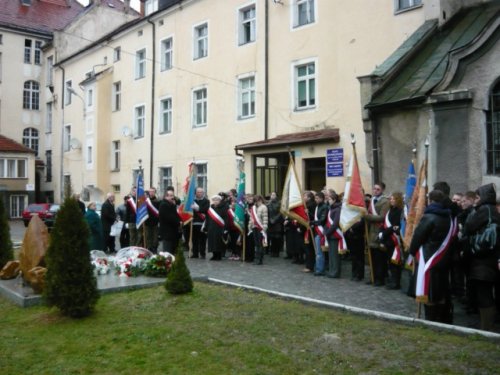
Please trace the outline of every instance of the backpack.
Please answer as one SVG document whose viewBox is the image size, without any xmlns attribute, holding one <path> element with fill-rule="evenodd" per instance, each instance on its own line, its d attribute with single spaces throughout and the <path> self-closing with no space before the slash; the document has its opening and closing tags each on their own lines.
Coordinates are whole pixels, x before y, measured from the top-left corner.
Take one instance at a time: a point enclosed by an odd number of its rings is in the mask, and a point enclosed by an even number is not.
<svg viewBox="0 0 500 375">
<path fill-rule="evenodd" d="M 491 221 L 491 208 L 488 206 L 489 216 L 488 222 L 485 227 L 478 231 L 478 233 L 472 236 L 470 241 L 471 249 L 472 254 L 476 256 L 486 256 L 490 254 L 494 251 L 497 241 L 497 224 Z"/>
</svg>

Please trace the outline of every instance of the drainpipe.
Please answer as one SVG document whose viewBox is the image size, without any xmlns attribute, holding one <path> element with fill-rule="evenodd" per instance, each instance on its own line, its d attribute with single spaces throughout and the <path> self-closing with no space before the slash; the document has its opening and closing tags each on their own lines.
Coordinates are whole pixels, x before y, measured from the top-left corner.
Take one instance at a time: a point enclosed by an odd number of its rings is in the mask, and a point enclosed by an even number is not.
<svg viewBox="0 0 500 375">
<path fill-rule="evenodd" d="M 61 146 L 60 169 L 60 193 L 61 205 L 64 201 L 64 190 L 63 186 L 64 176 L 63 168 L 64 152 L 64 138 L 65 116 L 64 117 L 65 109 L 65 69 L 61 64 L 59 67 L 62 71 L 62 79 L 61 102 L 61 110 L 62 114 L 61 117 L 62 121 L 61 132 Z"/>
<path fill-rule="evenodd" d="M 265 61 L 265 75 L 264 86 L 265 84 L 264 91 L 265 100 L 264 111 L 264 140 L 268 139 L 269 112 L 269 101 L 268 97 L 269 89 L 269 44 L 269 1 L 265 0 Z"/>
<path fill-rule="evenodd" d="M 150 147 L 150 187 L 153 186 L 153 177 L 154 143 L 155 121 L 155 86 L 156 68 L 155 64 L 156 60 L 156 26 L 154 22 L 153 23 L 149 17 L 146 21 L 152 25 L 152 77 L 151 100 L 151 124 Z"/>
<path fill-rule="evenodd" d="M 373 184 L 374 184 L 380 181 L 379 168 L 379 153 L 378 155 L 379 149 L 378 145 L 379 147 L 378 137 L 379 139 L 378 130 L 378 126 L 377 122 L 376 117 L 375 117 L 372 122 L 372 146 L 373 168 Z"/>
</svg>

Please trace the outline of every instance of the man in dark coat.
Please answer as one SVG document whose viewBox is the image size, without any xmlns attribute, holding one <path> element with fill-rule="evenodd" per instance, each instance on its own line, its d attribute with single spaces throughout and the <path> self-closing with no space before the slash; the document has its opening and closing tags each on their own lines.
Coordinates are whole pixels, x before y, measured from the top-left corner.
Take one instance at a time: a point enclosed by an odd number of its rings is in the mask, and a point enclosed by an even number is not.
<svg viewBox="0 0 500 375">
<path fill-rule="evenodd" d="M 283 216 L 280 211 L 281 204 L 279 200 L 276 192 L 271 192 L 270 199 L 267 205 L 268 209 L 269 225 L 268 230 L 269 242 L 269 250 L 271 254 L 271 257 L 278 257 L 283 248 L 283 226 L 284 220 Z"/>
<path fill-rule="evenodd" d="M 136 209 L 137 211 L 136 202 L 136 187 L 134 186 L 131 190 L 130 194 L 125 198 L 126 206 L 126 211 L 125 224 L 129 232 L 130 240 L 130 246 L 142 246 L 142 237 L 136 228 Z"/>
<path fill-rule="evenodd" d="M 177 206 L 175 200 L 175 196 L 173 190 L 166 190 L 164 198 L 160 203 L 159 210 L 159 232 L 162 242 L 163 250 L 172 254 L 176 253 L 177 244 L 179 239 L 179 235 L 180 219 L 177 213 Z"/>
<path fill-rule="evenodd" d="M 114 204 L 114 200 L 115 198 L 113 193 L 108 193 L 106 201 L 102 204 L 101 211 L 101 219 L 103 231 L 104 243 L 104 250 L 108 253 L 115 253 L 115 236 L 110 236 L 111 226 L 116 222 L 116 214 Z"/>
<path fill-rule="evenodd" d="M 156 189 L 153 187 L 151 187 L 148 192 L 148 197 L 146 201 L 147 208 L 148 214 L 148 218 L 145 222 L 146 242 L 146 247 L 155 254 L 158 248 L 158 235 L 159 213 L 159 208 L 160 202 L 156 196 Z"/>
<path fill-rule="evenodd" d="M 194 202 L 192 206 L 193 212 L 192 246 L 192 258 L 196 258 L 200 257 L 204 259 L 206 255 L 206 240 L 207 242 L 206 233 L 201 230 L 201 229 L 205 221 L 207 212 L 210 207 L 210 202 L 205 196 L 205 191 L 201 186 L 196 189 Z"/>
<path fill-rule="evenodd" d="M 225 250 L 225 245 L 223 241 L 223 235 L 227 228 L 227 213 L 228 207 L 223 201 L 223 197 L 220 195 L 216 195 L 212 197 L 212 204 L 207 213 L 206 222 L 207 237 L 208 243 L 208 251 L 212 253 L 211 261 L 219 261 L 222 259 L 222 255 Z"/>
</svg>

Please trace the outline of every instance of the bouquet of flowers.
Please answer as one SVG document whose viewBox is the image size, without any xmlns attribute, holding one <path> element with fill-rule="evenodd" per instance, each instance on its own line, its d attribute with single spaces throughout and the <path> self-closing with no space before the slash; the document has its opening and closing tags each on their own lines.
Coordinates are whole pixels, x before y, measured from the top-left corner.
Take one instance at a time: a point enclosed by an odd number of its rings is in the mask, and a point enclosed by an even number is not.
<svg viewBox="0 0 500 375">
<path fill-rule="evenodd" d="M 150 251 L 146 249 L 138 247 L 127 247 L 119 251 L 115 257 L 116 269 L 117 274 L 121 277 L 128 277 L 137 276 L 144 271 L 147 261 L 153 255 Z"/>
<path fill-rule="evenodd" d="M 94 267 L 95 273 L 98 275 L 103 275 L 108 273 L 110 269 L 110 261 L 104 252 L 97 250 L 92 250 L 90 254 L 91 254 L 91 263 Z"/>
<path fill-rule="evenodd" d="M 173 255 L 167 252 L 160 252 L 158 255 L 154 255 L 147 261 L 144 269 L 144 273 L 146 276 L 157 277 L 166 277 L 170 269 L 175 258 Z"/>
</svg>

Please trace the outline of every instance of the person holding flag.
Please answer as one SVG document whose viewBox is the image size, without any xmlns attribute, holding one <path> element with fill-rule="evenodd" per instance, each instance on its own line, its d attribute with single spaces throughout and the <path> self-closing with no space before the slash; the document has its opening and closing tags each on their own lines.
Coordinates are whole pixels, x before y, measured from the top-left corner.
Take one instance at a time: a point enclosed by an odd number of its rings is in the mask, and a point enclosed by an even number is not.
<svg viewBox="0 0 500 375">
<path fill-rule="evenodd" d="M 246 258 L 246 246 L 245 219 L 246 208 L 245 189 L 245 174 L 240 168 L 240 172 L 238 186 L 236 196 L 234 210 L 234 226 L 238 229 L 239 235 L 237 242 L 237 246 L 241 246 L 243 250 L 242 257 L 244 262 Z"/>
<path fill-rule="evenodd" d="M 268 241 L 267 237 L 268 223 L 268 210 L 264 202 L 263 196 L 258 195 L 254 196 L 255 203 L 250 209 L 250 215 L 249 230 L 253 233 L 255 246 L 255 259 L 254 264 L 261 265 L 263 264 L 264 252 L 264 247 L 267 247 Z"/>
<path fill-rule="evenodd" d="M 148 213 L 148 207 L 146 203 L 147 198 L 146 193 L 144 189 L 144 183 L 143 178 L 142 171 L 139 171 L 137 178 L 137 186 L 136 193 L 137 191 L 136 200 L 137 204 L 136 209 L 136 226 L 137 240 L 135 246 L 147 247 L 144 243 L 145 236 L 142 234 L 145 232 L 144 228 L 140 230 L 141 226 L 145 223 L 149 216 Z"/>
<path fill-rule="evenodd" d="M 136 226 L 136 188 L 134 185 L 131 190 L 129 195 L 125 197 L 125 226 L 129 233 L 129 246 L 137 246 L 138 236 Z"/>
<path fill-rule="evenodd" d="M 339 226 L 342 203 L 339 201 L 338 196 L 334 191 L 329 191 L 328 197 L 330 206 L 327 217 L 325 235 L 328 241 L 329 251 L 329 272 L 327 273 L 327 277 L 334 278 L 340 278 L 341 274 L 341 263 L 340 254 L 345 252 L 347 248 L 344 236 Z"/>
<path fill-rule="evenodd" d="M 206 198 L 204 189 L 201 187 L 197 187 L 195 193 L 195 198 L 191 206 L 193 213 L 192 232 L 191 236 L 192 248 L 192 253 L 191 258 L 200 258 L 205 259 L 206 255 L 206 240 L 207 242 L 206 233 L 201 229 L 205 222 L 207 212 L 210 207 L 210 201 Z"/>
<path fill-rule="evenodd" d="M 315 253 L 316 257 L 315 259 L 314 276 L 321 276 L 325 275 L 325 257 L 323 253 L 328 250 L 328 241 L 325 235 L 325 225 L 327 221 L 328 211 L 329 211 L 328 206 L 325 202 L 325 197 L 323 192 L 317 192 L 315 195 L 316 206 L 314 212 L 314 220 L 310 221 L 315 234 L 314 239 L 316 245 L 315 248 Z"/>
<path fill-rule="evenodd" d="M 173 190 L 166 190 L 165 192 L 164 199 L 160 202 L 159 211 L 159 232 L 162 243 L 163 251 L 171 254 L 175 254 L 179 237 L 179 233 L 180 219 L 177 212 L 177 208 L 175 196 Z"/>
</svg>

